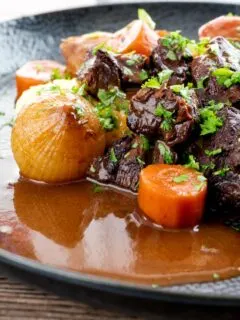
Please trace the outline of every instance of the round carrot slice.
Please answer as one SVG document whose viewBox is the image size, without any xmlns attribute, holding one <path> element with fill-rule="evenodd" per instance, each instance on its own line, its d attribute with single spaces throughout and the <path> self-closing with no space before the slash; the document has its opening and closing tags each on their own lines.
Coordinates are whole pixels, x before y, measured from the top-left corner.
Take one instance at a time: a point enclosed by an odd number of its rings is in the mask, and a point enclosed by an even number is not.
<svg viewBox="0 0 240 320">
<path fill-rule="evenodd" d="M 202 174 L 195 170 L 190 169 L 180 165 L 155 164 L 147 167 L 141 171 L 138 198 L 138 203 L 141 210 L 155 222 L 167 228 L 175 228 L 173 229 L 192 227 L 199 223 L 204 211 L 205 202 L 207 187 L 206 179 Z"/>
<path fill-rule="evenodd" d="M 199 37 L 201 38 L 208 37 L 212 38 L 217 36 L 221 36 L 235 40 L 240 40 L 240 17 L 238 16 L 221 16 L 217 18 L 210 21 L 199 28 Z"/>
<path fill-rule="evenodd" d="M 137 53 L 149 56 L 154 48 L 157 46 L 158 38 L 159 40 L 159 35 L 153 30 L 144 22 L 141 20 L 135 20 L 122 29 L 113 34 L 113 37 L 108 40 L 107 44 L 111 47 L 116 51 L 120 53 L 125 53 L 133 51 Z"/>
<path fill-rule="evenodd" d="M 16 75 L 17 99 L 22 93 L 22 92 L 28 89 L 33 86 L 46 83 L 50 81 L 53 74 L 55 74 L 56 78 L 63 76 L 65 70 L 65 66 L 55 61 L 49 60 L 37 60 L 35 61 L 31 61 L 27 63 L 19 69 L 17 70 Z"/>
</svg>

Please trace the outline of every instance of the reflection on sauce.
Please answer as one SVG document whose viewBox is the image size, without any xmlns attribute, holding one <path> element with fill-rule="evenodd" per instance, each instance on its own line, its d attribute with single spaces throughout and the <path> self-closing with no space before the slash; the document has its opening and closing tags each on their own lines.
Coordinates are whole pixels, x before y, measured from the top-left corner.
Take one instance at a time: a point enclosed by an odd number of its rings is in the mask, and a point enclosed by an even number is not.
<svg viewBox="0 0 240 320">
<path fill-rule="evenodd" d="M 143 223 L 136 213 L 136 200 L 134 196 L 107 189 L 98 193 L 94 193 L 92 183 L 86 181 L 67 185 L 55 186 L 20 180 L 11 188 L 7 187 L 7 181 L 3 179 L 4 183 L 0 189 L 1 198 L 0 219 L 0 246 L 10 251 L 39 261 L 43 263 L 91 274 L 104 276 L 141 283 L 154 284 L 169 284 L 213 280 L 213 274 L 218 274 L 221 279 L 240 274 L 240 259 L 239 255 L 240 239 L 239 234 L 223 226 L 210 224 L 200 226 L 199 230 L 186 230 L 175 232 L 159 230 Z M 8 181 L 10 181 L 12 168 L 9 169 Z M 8 161 L 1 161 L 1 169 L 3 164 Z"/>
</svg>

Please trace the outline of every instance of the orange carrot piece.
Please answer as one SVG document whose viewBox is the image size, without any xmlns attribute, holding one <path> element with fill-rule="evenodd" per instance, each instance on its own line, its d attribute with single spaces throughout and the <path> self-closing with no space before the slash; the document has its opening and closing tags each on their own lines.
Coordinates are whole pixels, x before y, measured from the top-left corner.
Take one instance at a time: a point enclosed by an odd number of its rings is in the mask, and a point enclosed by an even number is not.
<svg viewBox="0 0 240 320">
<path fill-rule="evenodd" d="M 235 40 L 240 40 L 240 17 L 238 16 L 221 16 L 219 17 L 214 19 L 203 25 L 199 28 L 199 37 L 201 38 L 208 37 L 213 38 L 217 36 L 222 36 Z"/>
<path fill-rule="evenodd" d="M 198 171 L 190 169 L 180 165 L 155 164 L 147 167 L 141 171 L 138 198 L 138 203 L 141 210 L 155 222 L 167 228 L 175 228 L 173 229 L 192 227 L 198 224 L 203 214 L 204 210 L 207 187 L 206 179 Z"/>
<path fill-rule="evenodd" d="M 146 23 L 141 20 L 135 20 L 122 29 L 113 34 L 113 37 L 106 43 L 115 50 L 120 53 L 127 53 L 133 51 L 137 53 L 145 55 L 149 57 L 152 51 L 157 45 L 159 37 L 157 33 L 149 27 Z"/>
<path fill-rule="evenodd" d="M 50 81 L 51 80 L 51 76 L 54 70 L 61 75 L 63 75 L 65 71 L 65 66 L 55 61 L 49 60 L 37 60 L 35 61 L 30 61 L 28 62 L 19 69 L 17 70 L 16 75 L 17 99 L 22 93 L 22 92 L 33 86 L 46 83 Z"/>
</svg>

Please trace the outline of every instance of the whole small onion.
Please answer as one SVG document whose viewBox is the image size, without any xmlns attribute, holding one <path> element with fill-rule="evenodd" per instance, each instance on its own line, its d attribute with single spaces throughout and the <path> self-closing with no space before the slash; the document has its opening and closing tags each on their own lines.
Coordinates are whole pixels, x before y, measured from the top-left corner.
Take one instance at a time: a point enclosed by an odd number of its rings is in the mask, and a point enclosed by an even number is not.
<svg viewBox="0 0 240 320">
<path fill-rule="evenodd" d="M 58 86 L 40 86 L 42 91 L 47 88 L 42 96 L 37 94 L 31 103 L 26 104 L 19 110 L 12 132 L 11 140 L 13 153 L 20 170 L 22 176 L 35 180 L 53 183 L 65 182 L 80 179 L 84 177 L 85 173 L 93 158 L 103 154 L 106 145 L 105 134 L 91 104 L 86 99 L 67 90 L 63 90 Z"/>
</svg>

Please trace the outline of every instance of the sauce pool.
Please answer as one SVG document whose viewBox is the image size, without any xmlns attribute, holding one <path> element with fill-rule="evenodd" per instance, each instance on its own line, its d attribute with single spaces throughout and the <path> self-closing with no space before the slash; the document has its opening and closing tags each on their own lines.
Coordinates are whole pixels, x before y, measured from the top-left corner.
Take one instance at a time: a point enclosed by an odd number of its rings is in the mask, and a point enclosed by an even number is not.
<svg viewBox="0 0 240 320">
<path fill-rule="evenodd" d="M 0 247 L 12 252 L 38 261 L 42 263 L 84 273 L 103 276 L 137 283 L 166 285 L 195 282 L 210 281 L 240 275 L 240 258 L 239 254 L 240 240 L 240 234 L 220 224 L 203 224 L 193 230 L 167 231 L 155 228 L 144 221 L 136 212 L 136 196 L 108 188 L 94 189 L 93 183 L 86 181 L 62 185 L 50 185 L 28 181 L 21 179 L 17 180 L 18 175 L 16 166 L 12 158 L 0 159 L 1 173 L 0 184 Z"/>
</svg>

